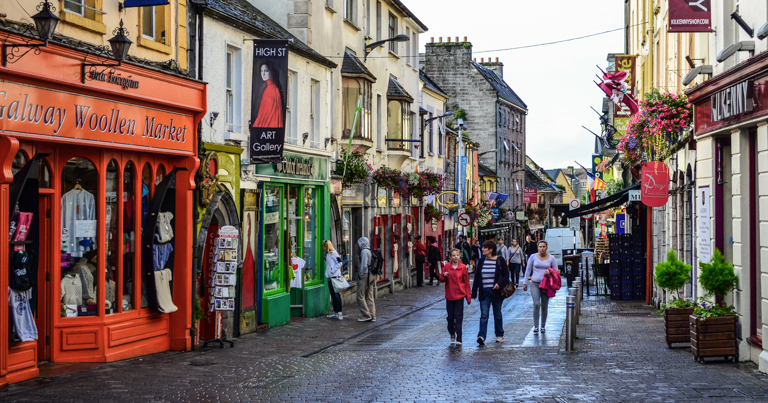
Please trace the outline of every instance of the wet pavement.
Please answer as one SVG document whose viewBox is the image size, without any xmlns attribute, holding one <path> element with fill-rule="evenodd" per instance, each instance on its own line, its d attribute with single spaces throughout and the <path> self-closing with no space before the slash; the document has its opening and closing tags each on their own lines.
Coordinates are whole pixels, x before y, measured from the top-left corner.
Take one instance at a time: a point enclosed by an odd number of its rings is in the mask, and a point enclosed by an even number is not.
<svg viewBox="0 0 768 403">
<path fill-rule="evenodd" d="M 564 319 L 564 290 L 551 302 L 546 334 L 533 335 L 531 294 L 519 291 L 503 305 L 505 336 L 504 344 L 491 341 L 482 348 L 475 343 L 479 320 L 479 305 L 475 300 L 465 311 L 463 347 L 451 346 L 446 325 L 442 287 L 423 287 L 377 298 L 378 322 L 358 324 L 356 307 L 345 307 L 345 320 L 314 318 L 295 321 L 286 326 L 239 338 L 235 348 L 212 348 L 186 353 L 171 352 L 108 364 L 70 374 L 43 378 L 11 386 L 0 393 L 1 402 L 236 402 L 241 401 L 404 402 L 449 401 L 474 402 L 519 401 L 568 402 L 595 401 L 617 402 L 654 401 L 768 401 L 768 375 L 758 372 L 753 363 L 697 364 L 687 349 L 668 349 L 663 338 L 663 321 L 652 309 L 637 302 L 616 302 L 598 298 L 584 300 L 575 352 L 565 352 L 562 331 Z M 493 339 L 493 320 L 489 324 L 489 338 Z"/>
</svg>

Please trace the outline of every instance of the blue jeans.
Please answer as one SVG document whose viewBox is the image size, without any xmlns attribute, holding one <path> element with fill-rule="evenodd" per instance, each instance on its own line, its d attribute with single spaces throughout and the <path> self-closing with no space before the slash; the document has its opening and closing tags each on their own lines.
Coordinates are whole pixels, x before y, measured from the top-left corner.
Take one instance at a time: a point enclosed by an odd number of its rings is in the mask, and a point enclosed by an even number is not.
<svg viewBox="0 0 768 403">
<path fill-rule="evenodd" d="M 519 284 L 520 273 L 522 268 L 522 264 L 520 263 L 510 263 L 511 277 L 512 282 L 513 280 L 513 284 Z"/>
<path fill-rule="evenodd" d="M 493 306 L 494 325 L 495 335 L 497 337 L 504 337 L 503 321 L 501 309 L 503 300 L 495 295 L 492 288 L 483 288 L 486 299 L 480 301 L 481 315 L 478 336 L 486 339 L 490 307 Z"/>
<path fill-rule="evenodd" d="M 332 302 L 333 312 L 336 313 L 342 313 L 342 303 L 341 298 L 339 293 L 335 292 L 332 283 L 332 281 L 329 277 L 327 280 L 330 294 Z"/>
</svg>

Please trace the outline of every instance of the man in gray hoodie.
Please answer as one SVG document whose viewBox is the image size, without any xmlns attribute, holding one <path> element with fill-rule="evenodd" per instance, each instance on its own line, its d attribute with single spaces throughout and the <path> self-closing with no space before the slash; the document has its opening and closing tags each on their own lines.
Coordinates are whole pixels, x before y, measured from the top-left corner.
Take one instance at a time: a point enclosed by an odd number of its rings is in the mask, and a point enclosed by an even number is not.
<svg viewBox="0 0 768 403">
<path fill-rule="evenodd" d="M 368 266 L 371 262 L 372 253 L 370 247 L 370 243 L 367 237 L 361 237 L 358 241 L 361 251 L 361 256 L 359 277 L 357 283 L 357 301 L 362 317 L 357 321 L 361 322 L 376 321 L 376 316 L 374 298 L 376 283 L 378 276 L 370 274 Z"/>
</svg>

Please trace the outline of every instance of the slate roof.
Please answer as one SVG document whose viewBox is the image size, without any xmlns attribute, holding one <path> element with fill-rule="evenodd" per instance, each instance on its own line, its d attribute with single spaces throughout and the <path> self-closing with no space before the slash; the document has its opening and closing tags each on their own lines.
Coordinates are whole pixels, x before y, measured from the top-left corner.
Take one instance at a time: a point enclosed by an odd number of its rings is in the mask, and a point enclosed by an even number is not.
<svg viewBox="0 0 768 403">
<path fill-rule="evenodd" d="M 544 172 L 548 175 L 554 180 L 556 181 L 559 174 L 560 169 L 552 169 L 546 170 L 545 168 Z"/>
<path fill-rule="evenodd" d="M 512 103 L 525 109 L 527 109 L 527 105 L 522 100 L 509 86 L 507 83 L 494 72 L 478 63 L 473 61 L 472 63 L 486 80 L 494 87 L 500 97 Z"/>
<path fill-rule="evenodd" d="M 433 91 L 445 97 L 446 98 L 450 98 L 436 83 L 423 72 L 423 70 L 419 70 L 419 77 L 424 83 L 425 87 L 427 87 Z"/>
<path fill-rule="evenodd" d="M 260 38 L 269 39 L 293 39 L 293 43 L 289 45 L 289 49 L 296 53 L 330 68 L 336 68 L 337 64 L 317 52 L 294 36 L 287 30 L 251 4 L 246 0 L 209 0 L 206 14 L 215 18 L 219 18 L 225 21 L 234 22 L 234 26 L 245 31 L 250 31 Z"/>
<path fill-rule="evenodd" d="M 540 191 L 553 192 L 561 192 L 563 191 L 551 183 L 549 183 L 539 176 L 534 170 L 529 167 L 526 167 L 525 174 L 525 188 L 535 188 Z"/>
<path fill-rule="evenodd" d="M 496 171 L 482 163 L 478 162 L 478 175 L 481 176 L 488 176 L 495 177 L 496 175 Z"/>
<path fill-rule="evenodd" d="M 389 81 L 387 93 L 387 98 L 401 99 L 405 99 L 409 101 L 409 102 L 413 102 L 414 99 L 410 95 L 398 81 L 392 76 L 390 76 Z"/>
<path fill-rule="evenodd" d="M 428 29 L 426 25 L 422 22 L 404 5 L 402 1 L 398 0 L 391 0 L 393 4 L 397 6 L 406 16 L 410 18 L 421 28 L 426 32 Z"/>
<path fill-rule="evenodd" d="M 357 56 L 348 49 L 346 49 L 342 64 L 341 71 L 342 75 L 347 76 L 362 77 L 374 82 L 376 81 L 376 77 L 368 69 L 363 62 L 361 62 Z"/>
</svg>

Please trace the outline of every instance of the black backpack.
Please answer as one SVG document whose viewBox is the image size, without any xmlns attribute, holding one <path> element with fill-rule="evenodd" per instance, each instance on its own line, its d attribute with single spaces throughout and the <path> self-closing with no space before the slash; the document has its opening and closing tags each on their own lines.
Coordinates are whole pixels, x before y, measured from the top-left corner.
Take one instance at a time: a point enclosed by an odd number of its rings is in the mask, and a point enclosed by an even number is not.
<svg viewBox="0 0 768 403">
<path fill-rule="evenodd" d="M 11 252 L 11 266 L 9 272 L 9 288 L 19 291 L 26 291 L 33 287 L 32 274 L 33 255 L 22 251 Z"/>
<path fill-rule="evenodd" d="M 384 259 L 380 249 L 373 249 L 365 248 L 371 251 L 371 259 L 368 268 L 369 273 L 375 275 L 381 275 L 383 272 L 383 267 Z"/>
</svg>

